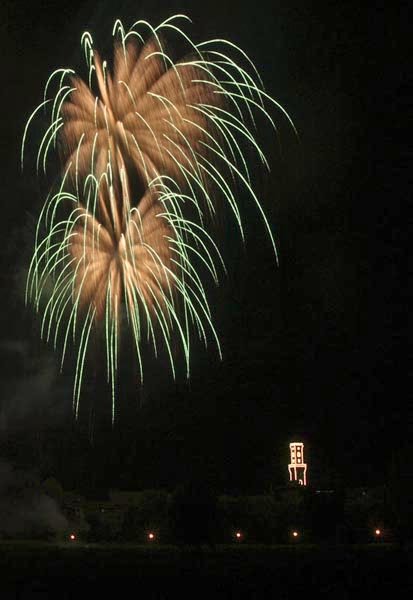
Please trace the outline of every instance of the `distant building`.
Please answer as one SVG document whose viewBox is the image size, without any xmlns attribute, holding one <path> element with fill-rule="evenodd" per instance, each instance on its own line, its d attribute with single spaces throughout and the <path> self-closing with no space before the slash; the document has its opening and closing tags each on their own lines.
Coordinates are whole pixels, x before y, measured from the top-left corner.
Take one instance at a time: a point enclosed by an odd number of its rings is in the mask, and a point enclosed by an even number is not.
<svg viewBox="0 0 413 600">
<path fill-rule="evenodd" d="M 304 444 L 301 442 L 291 442 L 290 445 L 290 463 L 288 466 L 290 481 L 296 481 L 301 485 L 306 486 L 307 484 L 306 473 L 307 475 L 307 465 L 304 461 Z"/>
</svg>

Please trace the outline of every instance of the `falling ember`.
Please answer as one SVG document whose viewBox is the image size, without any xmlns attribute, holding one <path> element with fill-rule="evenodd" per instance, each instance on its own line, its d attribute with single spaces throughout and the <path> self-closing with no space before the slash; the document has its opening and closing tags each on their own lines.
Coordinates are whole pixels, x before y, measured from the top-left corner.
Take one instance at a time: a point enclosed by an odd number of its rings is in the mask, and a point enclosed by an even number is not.
<svg viewBox="0 0 413 600">
<path fill-rule="evenodd" d="M 296 131 L 286 111 L 264 91 L 258 72 L 248 56 L 233 43 L 219 38 L 195 44 L 178 25 L 190 18 L 176 14 L 154 28 L 144 20 L 138 21 L 127 32 L 118 19 L 113 27 L 114 51 L 111 68 L 95 49 L 90 32 L 83 33 L 82 44 L 86 61 L 86 75 L 84 80 L 70 68 L 54 70 L 45 85 L 44 100 L 28 119 L 23 136 L 21 154 L 22 166 L 29 127 L 44 108 L 51 121 L 39 145 L 36 169 L 46 171 L 50 152 L 57 148 L 62 164 L 61 176 L 45 202 L 38 221 L 34 252 L 27 277 L 26 298 L 41 315 L 41 337 L 61 348 L 62 368 L 70 342 L 76 347 L 76 364 L 72 404 L 77 418 L 87 352 L 93 336 L 100 332 L 106 351 L 107 376 L 112 392 L 112 421 L 115 414 L 116 379 L 120 333 L 124 329 L 131 331 L 141 384 L 143 380 L 143 345 L 149 342 L 156 355 L 160 346 L 165 348 L 174 378 L 176 371 L 176 339 L 184 354 L 187 377 L 190 370 L 190 337 L 193 329 L 206 346 L 211 336 L 222 356 L 205 289 L 205 273 L 218 285 L 219 273 L 226 270 L 214 235 L 214 223 L 225 210 L 232 213 L 243 240 L 244 228 L 235 190 L 242 187 L 256 207 L 276 255 L 275 243 L 269 222 L 252 185 L 249 150 L 253 150 L 264 168 L 269 164 L 255 138 L 255 115 L 260 114 L 276 129 L 266 105 L 273 105 Z M 168 54 L 166 43 L 168 37 L 187 47 L 187 53 L 177 61 Z"/>
</svg>

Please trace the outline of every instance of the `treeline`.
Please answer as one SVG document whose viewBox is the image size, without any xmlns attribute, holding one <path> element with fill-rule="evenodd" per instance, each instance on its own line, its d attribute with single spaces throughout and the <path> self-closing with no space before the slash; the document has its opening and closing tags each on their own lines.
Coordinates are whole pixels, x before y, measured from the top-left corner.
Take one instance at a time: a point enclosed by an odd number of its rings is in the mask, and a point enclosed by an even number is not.
<svg viewBox="0 0 413 600">
<path fill-rule="evenodd" d="M 81 520 L 72 520 L 74 528 L 81 539 L 91 542 L 115 542 L 193 544 L 251 543 L 258 544 L 297 543 L 366 543 L 374 541 L 407 541 L 413 538 L 413 530 L 409 513 L 400 512 L 400 508 L 391 492 L 387 488 L 347 490 L 317 490 L 295 486 L 288 486 L 265 495 L 249 496 L 232 496 L 218 495 L 203 485 L 189 483 L 178 487 L 172 493 L 156 490 L 149 490 L 133 494 L 126 501 L 86 502 L 81 507 Z"/>
<path fill-rule="evenodd" d="M 373 541 L 411 541 L 413 537 L 411 506 L 407 490 L 390 486 L 360 489 L 328 489 L 320 490 L 291 484 L 273 490 L 268 494 L 228 496 L 217 493 L 203 483 L 191 482 L 178 486 L 174 491 L 154 490 L 107 493 L 103 499 L 88 499 L 72 492 L 65 492 L 57 480 L 50 478 L 41 483 L 30 475 L 3 468 L 0 479 L 0 539 L 71 539 L 86 542 L 113 542 L 177 544 L 215 544 L 238 543 L 242 544 L 313 543 L 365 543 Z"/>
</svg>

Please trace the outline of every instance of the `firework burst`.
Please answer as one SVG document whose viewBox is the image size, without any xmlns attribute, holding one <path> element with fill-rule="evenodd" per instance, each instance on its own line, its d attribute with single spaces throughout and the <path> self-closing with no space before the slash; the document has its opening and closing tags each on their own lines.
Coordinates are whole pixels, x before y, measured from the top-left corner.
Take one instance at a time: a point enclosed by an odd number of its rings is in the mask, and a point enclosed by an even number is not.
<svg viewBox="0 0 413 600">
<path fill-rule="evenodd" d="M 142 341 L 148 339 L 156 352 L 160 343 L 165 347 L 175 376 L 174 354 L 171 343 L 173 334 L 181 341 L 189 376 L 190 332 L 194 327 L 205 344 L 211 332 L 221 353 L 200 271 L 205 268 L 218 284 L 218 267 L 224 263 L 210 230 L 216 216 L 227 206 L 234 215 L 243 238 L 243 223 L 234 190 L 242 185 L 259 210 L 276 255 L 272 231 L 252 185 L 244 148 L 253 148 L 265 168 L 269 165 L 254 136 L 254 113 L 260 112 L 276 127 L 265 105 L 273 104 L 291 121 L 285 110 L 265 92 L 255 67 L 243 51 L 229 41 L 217 39 L 195 45 L 177 23 L 190 19 L 178 14 L 154 28 L 146 21 L 138 21 L 126 32 L 120 20 L 113 25 L 114 49 L 112 68 L 96 52 L 89 32 L 81 36 L 88 74 L 85 82 L 70 69 L 58 69 L 48 78 L 43 101 L 27 121 L 22 144 L 22 165 L 26 139 L 31 124 L 43 108 L 51 119 L 37 152 L 37 169 L 46 171 L 49 153 L 57 148 L 62 162 L 61 181 L 45 202 L 38 225 L 34 252 L 27 281 L 26 297 L 42 315 L 42 336 L 62 346 L 62 366 L 70 338 L 78 350 L 74 387 L 74 409 L 77 416 L 86 353 L 92 332 L 100 328 L 105 334 L 108 378 L 112 388 L 112 418 L 115 410 L 115 389 L 119 335 L 125 324 L 133 334 L 141 382 L 143 378 Z M 186 45 L 187 53 L 179 61 L 168 55 L 167 40 L 170 34 Z"/>
</svg>

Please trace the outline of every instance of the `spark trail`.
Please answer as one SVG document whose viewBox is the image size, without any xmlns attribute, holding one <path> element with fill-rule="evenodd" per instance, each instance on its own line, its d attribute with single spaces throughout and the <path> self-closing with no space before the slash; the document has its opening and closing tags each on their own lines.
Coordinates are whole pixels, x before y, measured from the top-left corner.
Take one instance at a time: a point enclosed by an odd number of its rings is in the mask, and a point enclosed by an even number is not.
<svg viewBox="0 0 413 600">
<path fill-rule="evenodd" d="M 113 24 L 114 54 L 111 70 L 95 49 L 91 35 L 87 32 L 81 37 L 88 75 L 85 81 L 71 69 L 56 69 L 46 83 L 43 101 L 29 117 L 23 136 L 21 158 L 23 164 L 27 136 L 33 121 L 45 111 L 51 121 L 39 143 L 36 165 L 46 173 L 50 152 L 58 150 L 63 170 L 59 183 L 49 195 L 39 218 L 34 251 L 27 280 L 26 297 L 42 315 L 41 336 L 61 348 L 63 365 L 69 342 L 76 347 L 76 362 L 73 403 L 77 417 L 86 357 L 91 337 L 98 331 L 103 332 L 108 380 L 112 389 L 112 419 L 115 415 L 116 377 L 121 330 L 126 327 L 132 333 L 141 382 L 143 378 L 142 344 L 146 339 L 156 352 L 161 344 L 167 351 L 173 376 L 176 370 L 173 335 L 181 344 L 189 377 L 191 332 L 194 328 L 205 344 L 211 335 L 221 353 L 204 284 L 204 273 L 209 273 L 215 283 L 225 267 L 214 233 L 214 222 L 223 210 L 232 212 L 243 239 L 245 233 L 235 190 L 244 188 L 259 212 L 276 255 L 276 247 L 269 222 L 253 188 L 248 156 L 252 148 L 265 168 L 269 165 L 255 137 L 254 115 L 261 113 L 277 131 L 267 105 L 275 107 L 296 130 L 285 110 L 264 91 L 258 72 L 246 54 L 231 42 L 221 39 L 194 44 L 180 25 L 190 19 L 176 14 L 154 28 L 147 21 L 138 21 L 126 32 L 119 19 Z M 170 36 L 188 51 L 178 61 L 169 53 Z"/>
</svg>

